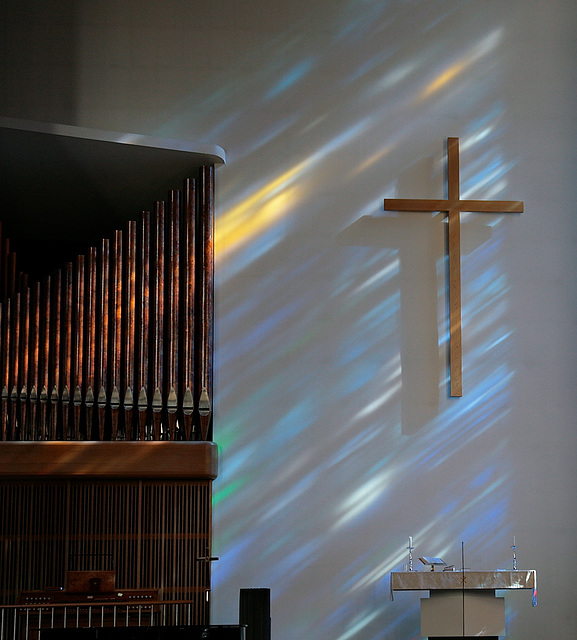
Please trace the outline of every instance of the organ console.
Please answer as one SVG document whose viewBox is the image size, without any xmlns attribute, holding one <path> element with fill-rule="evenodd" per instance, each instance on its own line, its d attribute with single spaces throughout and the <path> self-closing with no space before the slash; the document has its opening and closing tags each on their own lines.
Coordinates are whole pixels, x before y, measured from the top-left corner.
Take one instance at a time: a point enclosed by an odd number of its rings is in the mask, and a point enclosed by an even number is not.
<svg viewBox="0 0 577 640">
<path fill-rule="evenodd" d="M 55 604 L 75 604 L 124 603 L 128 602 L 139 605 L 145 603 L 156 602 L 158 598 L 158 590 L 151 589 L 141 590 L 116 588 L 114 571 L 68 571 L 66 575 L 66 587 L 48 588 L 32 591 L 24 591 L 20 593 L 18 600 L 19 605 L 47 606 Z"/>
<path fill-rule="evenodd" d="M 122 617 L 124 627 L 143 626 L 143 619 L 149 627 L 150 622 L 159 610 L 158 590 L 137 590 L 115 589 L 115 578 L 114 571 L 69 571 L 66 575 L 66 587 L 21 592 L 18 599 L 17 617 L 26 624 L 20 624 L 20 636 L 25 640 L 36 640 L 43 637 L 44 631 L 49 629 L 62 631 L 68 628 L 108 627 L 115 626 L 115 618 Z"/>
</svg>

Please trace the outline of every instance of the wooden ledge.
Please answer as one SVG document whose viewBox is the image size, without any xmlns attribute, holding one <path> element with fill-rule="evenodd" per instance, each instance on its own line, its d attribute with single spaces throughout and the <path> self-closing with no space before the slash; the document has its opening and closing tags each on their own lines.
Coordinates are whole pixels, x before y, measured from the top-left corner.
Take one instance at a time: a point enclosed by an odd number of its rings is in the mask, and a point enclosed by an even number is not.
<svg viewBox="0 0 577 640">
<path fill-rule="evenodd" d="M 102 442 L 52 441 L 48 442 L 0 442 L 0 479 L 46 478 L 61 479 L 157 479 L 215 479 L 217 475 L 218 451 L 216 444 L 212 442 Z"/>
</svg>

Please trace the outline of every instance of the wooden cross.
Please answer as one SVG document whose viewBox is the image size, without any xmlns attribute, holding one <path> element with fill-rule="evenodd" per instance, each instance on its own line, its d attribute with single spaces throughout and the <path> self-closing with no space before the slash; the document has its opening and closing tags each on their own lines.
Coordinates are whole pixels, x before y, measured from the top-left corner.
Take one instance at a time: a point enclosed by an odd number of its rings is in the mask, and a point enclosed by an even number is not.
<svg viewBox="0 0 577 640">
<path fill-rule="evenodd" d="M 503 201 L 461 200 L 459 182 L 459 138 L 447 138 L 447 170 L 448 184 L 447 199 L 438 200 L 430 199 L 384 199 L 384 209 L 390 211 L 435 212 L 446 212 L 448 219 L 449 294 L 449 314 L 450 342 L 449 346 L 450 382 L 450 396 L 462 396 L 462 354 L 461 331 L 461 287 L 460 264 L 460 212 L 496 213 L 523 213 L 523 201 Z"/>
</svg>

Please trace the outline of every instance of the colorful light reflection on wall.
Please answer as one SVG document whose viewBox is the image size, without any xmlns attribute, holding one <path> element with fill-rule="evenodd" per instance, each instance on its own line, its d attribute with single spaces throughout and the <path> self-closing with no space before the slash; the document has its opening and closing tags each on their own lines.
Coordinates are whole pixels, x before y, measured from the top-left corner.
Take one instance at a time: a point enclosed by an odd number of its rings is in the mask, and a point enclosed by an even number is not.
<svg viewBox="0 0 577 640">
<path fill-rule="evenodd" d="M 479 7 L 457 21 L 454 3 L 429 4 L 393 3 L 339 2 L 317 15 L 296 24 L 248 53 L 229 73 L 230 87 L 221 86 L 211 100 L 223 109 L 234 95 L 235 111 L 213 125 L 209 136 L 227 148 L 230 163 L 220 171 L 216 235 L 217 269 L 216 385 L 215 436 L 221 448 L 221 472 L 215 486 L 215 553 L 222 559 L 213 568 L 216 622 L 233 622 L 239 588 L 271 587 L 274 637 L 290 640 L 310 636 L 322 640 L 419 638 L 418 595 L 404 594 L 390 602 L 387 573 L 406 562 L 406 536 L 413 535 L 419 553 L 439 555 L 458 565 L 463 541 L 469 561 L 480 569 L 508 566 L 508 440 L 504 429 L 512 371 L 508 365 L 507 277 L 503 267 L 502 242 L 507 227 L 498 216 L 463 216 L 463 316 L 465 396 L 457 400 L 447 398 L 447 327 L 444 223 L 440 216 L 395 219 L 396 230 L 382 211 L 383 197 L 438 197 L 444 185 L 442 144 L 448 135 L 461 136 L 462 197 L 507 198 L 507 174 L 513 162 L 500 143 L 506 125 L 499 70 L 507 23 Z M 243 126 L 251 110 L 263 113 L 259 128 Z M 424 182 L 414 164 L 424 158 L 429 170 Z M 397 193 L 406 187 L 437 190 L 433 193 Z M 245 89 L 233 77 L 249 67 Z"/>
</svg>

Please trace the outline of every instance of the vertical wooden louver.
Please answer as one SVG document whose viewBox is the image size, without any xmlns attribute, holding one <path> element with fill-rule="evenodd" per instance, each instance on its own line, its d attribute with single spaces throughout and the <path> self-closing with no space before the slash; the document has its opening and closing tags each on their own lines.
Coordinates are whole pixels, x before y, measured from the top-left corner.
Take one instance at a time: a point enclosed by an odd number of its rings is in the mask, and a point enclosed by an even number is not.
<svg viewBox="0 0 577 640">
<path fill-rule="evenodd" d="M 20 592 L 66 587 L 66 571 L 115 570 L 117 589 L 158 589 L 162 600 L 191 602 L 199 625 L 207 621 L 206 596 L 210 586 L 206 558 L 210 540 L 210 522 L 211 486 L 209 481 L 173 482 L 99 482 L 74 480 L 38 483 L 34 481 L 4 482 L 0 484 L 0 555 L 3 569 L 0 573 L 1 604 L 13 604 Z"/>
</svg>

